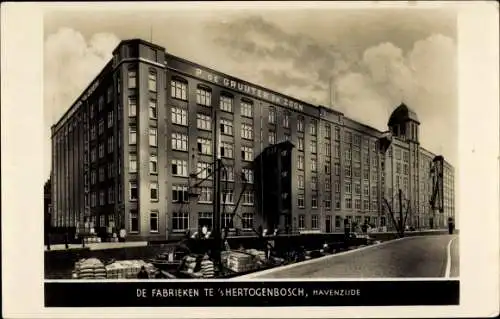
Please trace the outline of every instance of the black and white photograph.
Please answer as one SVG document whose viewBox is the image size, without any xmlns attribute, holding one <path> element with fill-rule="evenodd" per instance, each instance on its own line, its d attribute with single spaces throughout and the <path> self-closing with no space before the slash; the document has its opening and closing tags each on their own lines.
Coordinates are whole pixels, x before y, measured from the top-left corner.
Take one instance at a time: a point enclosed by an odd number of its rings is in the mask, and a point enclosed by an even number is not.
<svg viewBox="0 0 500 319">
<path fill-rule="evenodd" d="M 231 3 L 206 3 L 194 6 L 165 2 L 138 10 L 71 3 L 43 8 L 40 69 L 41 91 L 41 153 L 36 156 L 42 167 L 43 185 L 39 189 L 38 227 L 44 234 L 29 239 L 36 243 L 42 269 L 42 302 L 44 308 L 141 307 L 237 307 L 460 306 L 463 295 L 464 242 L 467 236 L 484 236 L 489 226 L 477 221 L 473 235 L 467 218 L 482 213 L 460 203 L 465 173 L 474 174 L 461 153 L 463 118 L 461 112 L 459 6 L 452 2 L 426 6 L 410 0 L 396 5 L 373 1 L 358 5 L 351 3 Z M 498 266 L 498 249 L 483 255 Z"/>
</svg>

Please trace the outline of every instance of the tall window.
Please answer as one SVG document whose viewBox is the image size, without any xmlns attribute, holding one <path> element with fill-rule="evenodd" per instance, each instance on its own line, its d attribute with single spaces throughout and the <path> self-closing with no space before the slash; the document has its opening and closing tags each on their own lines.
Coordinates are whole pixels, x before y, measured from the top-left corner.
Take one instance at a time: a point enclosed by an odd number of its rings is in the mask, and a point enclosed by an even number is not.
<svg viewBox="0 0 500 319">
<path fill-rule="evenodd" d="M 300 208 L 304 208 L 305 206 L 305 201 L 304 194 L 298 194 L 297 197 L 297 206 Z"/>
<path fill-rule="evenodd" d="M 304 189 L 304 176 L 302 175 L 298 175 L 298 188 L 300 189 Z"/>
<path fill-rule="evenodd" d="M 136 97 L 129 97 L 128 99 L 128 103 L 129 117 L 135 117 L 137 114 L 137 102 Z"/>
<path fill-rule="evenodd" d="M 313 208 L 317 208 L 318 206 L 318 199 L 316 194 L 313 194 L 311 197 L 311 207 Z"/>
<path fill-rule="evenodd" d="M 150 158 L 149 167 L 150 174 L 157 174 L 158 172 L 157 156 L 154 154 L 150 154 Z"/>
<path fill-rule="evenodd" d="M 335 126 L 335 139 L 336 141 L 340 141 L 340 128 L 337 126 Z"/>
<path fill-rule="evenodd" d="M 317 152 L 317 144 L 316 140 L 312 140 L 310 144 L 310 149 L 312 154 L 316 154 Z"/>
<path fill-rule="evenodd" d="M 212 201 L 212 188 L 208 187 L 201 187 L 200 191 L 200 195 L 198 201 L 198 202 L 203 203 L 211 203 Z"/>
<path fill-rule="evenodd" d="M 317 176 L 312 176 L 311 179 L 311 189 L 313 190 L 317 190 L 318 186 L 318 180 Z"/>
<path fill-rule="evenodd" d="M 234 202 L 234 195 L 233 190 L 230 189 L 226 189 L 221 192 L 221 203 L 229 204 L 233 204 Z"/>
<path fill-rule="evenodd" d="M 316 136 L 317 134 L 317 122 L 314 120 L 312 120 L 310 124 L 310 133 L 312 136 Z"/>
<path fill-rule="evenodd" d="M 198 152 L 202 153 L 200 154 L 210 155 L 212 154 L 211 150 L 212 148 L 211 141 L 207 139 L 203 138 L 198 138 L 197 140 L 197 144 Z"/>
<path fill-rule="evenodd" d="M 198 113 L 197 116 L 197 128 L 201 130 L 205 130 L 209 131 L 212 129 L 211 126 L 212 121 L 210 116 Z M 185 123 L 184 125 L 186 125 Z"/>
<path fill-rule="evenodd" d="M 311 171 L 315 172 L 316 170 L 317 172 L 317 159 L 315 158 L 311 158 Z"/>
<path fill-rule="evenodd" d="M 187 212 L 174 212 L 172 215 L 172 230 L 175 231 L 183 231 L 189 228 L 189 216 Z"/>
<path fill-rule="evenodd" d="M 149 128 L 149 145 L 152 147 L 156 147 L 158 146 L 157 139 L 157 129 L 155 128 Z"/>
<path fill-rule="evenodd" d="M 157 73 L 154 71 L 149 71 L 148 80 L 148 87 L 149 91 L 156 92 L 157 90 Z"/>
<path fill-rule="evenodd" d="M 157 100 L 155 99 L 150 99 L 149 102 L 149 118 L 152 119 L 157 119 L 158 114 L 157 113 Z"/>
<path fill-rule="evenodd" d="M 111 102 L 113 93 L 113 89 L 112 86 L 109 86 L 107 89 L 107 95 L 106 102 L 109 103 Z"/>
<path fill-rule="evenodd" d="M 304 151 L 304 138 L 302 137 L 298 137 L 298 150 L 300 151 Z"/>
<path fill-rule="evenodd" d="M 98 131 L 99 135 L 103 134 L 104 132 L 104 121 L 102 118 L 99 122 L 98 127 Z"/>
<path fill-rule="evenodd" d="M 202 162 L 198 162 L 197 165 L 197 178 L 202 179 L 212 179 L 211 175 L 212 173 L 212 166 L 210 163 Z"/>
<path fill-rule="evenodd" d="M 234 213 L 223 213 L 221 214 L 222 228 L 223 228 L 234 229 L 233 218 Z"/>
<path fill-rule="evenodd" d="M 313 215 L 311 215 L 311 228 L 314 229 L 319 229 L 319 215 L 315 214 Z"/>
<path fill-rule="evenodd" d="M 276 133 L 273 131 L 269 131 L 268 140 L 269 138 L 269 144 L 272 145 L 276 143 Z"/>
<path fill-rule="evenodd" d="M 197 97 L 197 104 L 203 105 L 206 106 L 211 106 L 211 103 L 212 95 L 210 90 L 200 87 L 199 88 L 198 86 L 196 95 Z"/>
<path fill-rule="evenodd" d="M 304 130 L 304 118 L 301 116 L 299 116 L 297 120 L 297 131 L 299 132 L 303 132 Z"/>
<path fill-rule="evenodd" d="M 305 215 L 301 214 L 300 216 L 299 214 L 298 223 L 298 228 L 301 229 L 305 229 Z"/>
<path fill-rule="evenodd" d="M 346 181 L 344 185 L 345 185 L 345 191 L 347 194 L 351 194 L 352 190 L 351 186 L 351 182 Z"/>
<path fill-rule="evenodd" d="M 241 103 L 241 115 L 245 117 L 253 117 L 253 105 L 250 103 L 243 101 Z"/>
<path fill-rule="evenodd" d="M 253 161 L 253 149 L 250 147 L 243 146 L 241 149 L 241 152 L 242 160 L 247 161 Z"/>
<path fill-rule="evenodd" d="M 328 139 L 332 138 L 331 137 L 331 128 L 330 124 L 326 123 L 325 126 L 325 137 Z"/>
<path fill-rule="evenodd" d="M 171 108 L 172 122 L 174 124 L 180 125 L 187 126 L 187 110 L 175 107 Z"/>
<path fill-rule="evenodd" d="M 151 201 L 158 201 L 159 197 L 158 190 L 158 182 L 150 182 L 150 197 Z"/>
<path fill-rule="evenodd" d="M 96 126 L 94 125 L 92 125 L 90 131 L 91 140 L 92 140 L 96 139 L 97 135 Z"/>
<path fill-rule="evenodd" d="M 352 207 L 352 198 L 348 197 L 346 197 L 345 200 L 345 204 L 347 209 L 351 209 Z"/>
<path fill-rule="evenodd" d="M 111 128 L 113 125 L 113 110 L 112 110 L 110 111 L 109 111 L 107 116 L 108 124 L 107 123 L 108 128 Z"/>
<path fill-rule="evenodd" d="M 188 187 L 183 185 L 172 185 L 172 202 L 178 202 L 182 203 L 184 202 L 188 202 Z"/>
<path fill-rule="evenodd" d="M 232 121 L 224 119 L 221 119 L 220 124 L 221 133 L 223 134 L 232 136 L 233 134 L 233 125 Z"/>
<path fill-rule="evenodd" d="M 328 142 L 327 142 L 323 145 L 325 145 L 325 155 L 328 157 L 332 156 L 331 155 L 331 144 Z"/>
<path fill-rule="evenodd" d="M 104 144 L 100 143 L 102 144 L 99 144 L 99 158 L 103 158 L 104 156 Z"/>
<path fill-rule="evenodd" d="M 129 183 L 129 199 L 132 201 L 136 201 L 138 198 L 138 189 L 137 182 L 133 181 L 132 181 L 130 182 Z"/>
<path fill-rule="evenodd" d="M 243 194 L 242 204 L 250 206 L 254 204 L 254 192 L 251 190 L 246 190 Z"/>
<path fill-rule="evenodd" d="M 223 111 L 231 113 L 233 112 L 233 98 L 228 96 L 221 95 L 220 98 L 220 109 Z"/>
<path fill-rule="evenodd" d="M 187 161 L 184 160 L 174 159 L 173 158 L 171 168 L 172 166 L 172 175 L 174 176 L 187 177 L 188 175 L 187 165 Z"/>
<path fill-rule="evenodd" d="M 221 179 L 224 181 L 234 181 L 234 168 L 231 166 L 226 166 L 228 165 L 224 166 L 221 173 L 222 173 Z"/>
<path fill-rule="evenodd" d="M 274 107 L 270 106 L 268 110 L 268 122 L 271 124 L 275 124 L 276 120 L 276 111 Z"/>
<path fill-rule="evenodd" d="M 252 140 L 253 140 L 253 129 L 252 125 L 246 124 L 242 124 L 241 127 L 241 137 L 245 139 Z"/>
<path fill-rule="evenodd" d="M 154 211 L 153 211 L 151 212 L 150 213 L 150 232 L 155 233 L 157 233 L 159 230 L 159 216 L 158 212 Z"/>
<path fill-rule="evenodd" d="M 254 177 L 253 170 L 248 168 L 243 168 L 242 171 L 243 174 L 247 183 L 253 183 L 254 181 Z"/>
<path fill-rule="evenodd" d="M 283 115 L 283 127 L 288 128 L 289 128 L 289 123 L 290 113 L 287 111 L 285 111 Z"/>
<path fill-rule="evenodd" d="M 112 153 L 114 149 L 114 138 L 113 136 L 109 136 L 108 139 L 108 153 Z"/>
<path fill-rule="evenodd" d="M 171 83 L 171 96 L 174 98 L 182 100 L 187 100 L 187 85 L 185 82 L 177 80 L 172 80 Z"/>
<path fill-rule="evenodd" d="M 252 213 L 243 213 L 242 216 L 242 228 L 245 229 L 253 229 L 254 221 L 254 214 Z"/>
<path fill-rule="evenodd" d="M 304 155 L 300 154 L 298 156 L 298 168 L 299 170 L 303 170 L 304 168 Z"/>
<path fill-rule="evenodd" d="M 139 227 L 138 214 L 137 210 L 133 209 L 131 209 L 129 214 L 130 224 L 130 231 L 131 233 L 135 233 L 139 232 Z"/>
<path fill-rule="evenodd" d="M 135 70 L 129 70 L 128 73 L 128 87 L 131 89 L 136 88 L 137 82 L 137 74 Z"/>
<path fill-rule="evenodd" d="M 187 151 L 187 147 L 188 139 L 187 135 L 179 133 L 172 133 L 172 140 L 171 138 L 172 148 L 174 150 Z"/>
<path fill-rule="evenodd" d="M 136 143 L 136 127 L 129 127 L 129 144 L 131 145 L 135 145 Z"/>
<path fill-rule="evenodd" d="M 234 156 L 233 152 L 234 148 L 233 149 L 233 144 L 226 142 L 221 142 L 220 145 L 220 155 L 223 157 L 229 158 L 233 158 Z"/>
</svg>

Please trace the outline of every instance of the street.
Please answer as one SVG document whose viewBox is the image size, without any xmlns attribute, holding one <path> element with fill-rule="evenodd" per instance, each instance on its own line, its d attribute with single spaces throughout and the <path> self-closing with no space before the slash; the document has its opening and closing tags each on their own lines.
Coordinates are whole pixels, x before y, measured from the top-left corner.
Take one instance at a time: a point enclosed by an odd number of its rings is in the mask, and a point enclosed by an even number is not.
<svg viewBox="0 0 500 319">
<path fill-rule="evenodd" d="M 264 278 L 397 278 L 405 277 L 409 278 L 448 277 L 459 277 L 459 235 L 437 235 L 435 236 L 419 236 L 400 239 L 362 248 L 358 250 L 338 254 L 266 271 L 242 277 L 257 279 Z"/>
</svg>

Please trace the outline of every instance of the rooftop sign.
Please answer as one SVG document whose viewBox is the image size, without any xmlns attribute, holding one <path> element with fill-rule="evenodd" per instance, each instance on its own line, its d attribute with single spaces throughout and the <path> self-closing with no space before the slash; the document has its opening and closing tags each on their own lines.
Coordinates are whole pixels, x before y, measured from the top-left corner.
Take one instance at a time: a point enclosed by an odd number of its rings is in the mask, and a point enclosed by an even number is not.
<svg viewBox="0 0 500 319">
<path fill-rule="evenodd" d="M 304 108 L 302 104 L 288 98 L 280 96 L 276 94 L 263 89 L 258 88 L 243 82 L 241 82 L 235 79 L 208 72 L 199 68 L 195 68 L 195 76 L 216 84 L 244 93 L 248 94 L 260 99 L 266 100 L 274 104 L 300 111 L 303 111 Z"/>
</svg>

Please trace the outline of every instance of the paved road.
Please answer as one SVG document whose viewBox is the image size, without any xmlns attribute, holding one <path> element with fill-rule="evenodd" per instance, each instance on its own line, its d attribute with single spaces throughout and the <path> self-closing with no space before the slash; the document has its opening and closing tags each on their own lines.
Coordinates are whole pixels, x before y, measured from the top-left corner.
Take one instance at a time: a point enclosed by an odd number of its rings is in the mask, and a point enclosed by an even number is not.
<svg viewBox="0 0 500 319">
<path fill-rule="evenodd" d="M 410 237 L 364 248 L 360 250 L 323 258 L 298 264 L 278 270 L 276 269 L 253 276 L 253 278 L 378 278 L 382 277 L 387 278 L 407 277 L 411 278 L 434 277 L 457 277 L 459 273 L 458 235 L 439 235 L 435 236 L 426 236 Z"/>
</svg>

